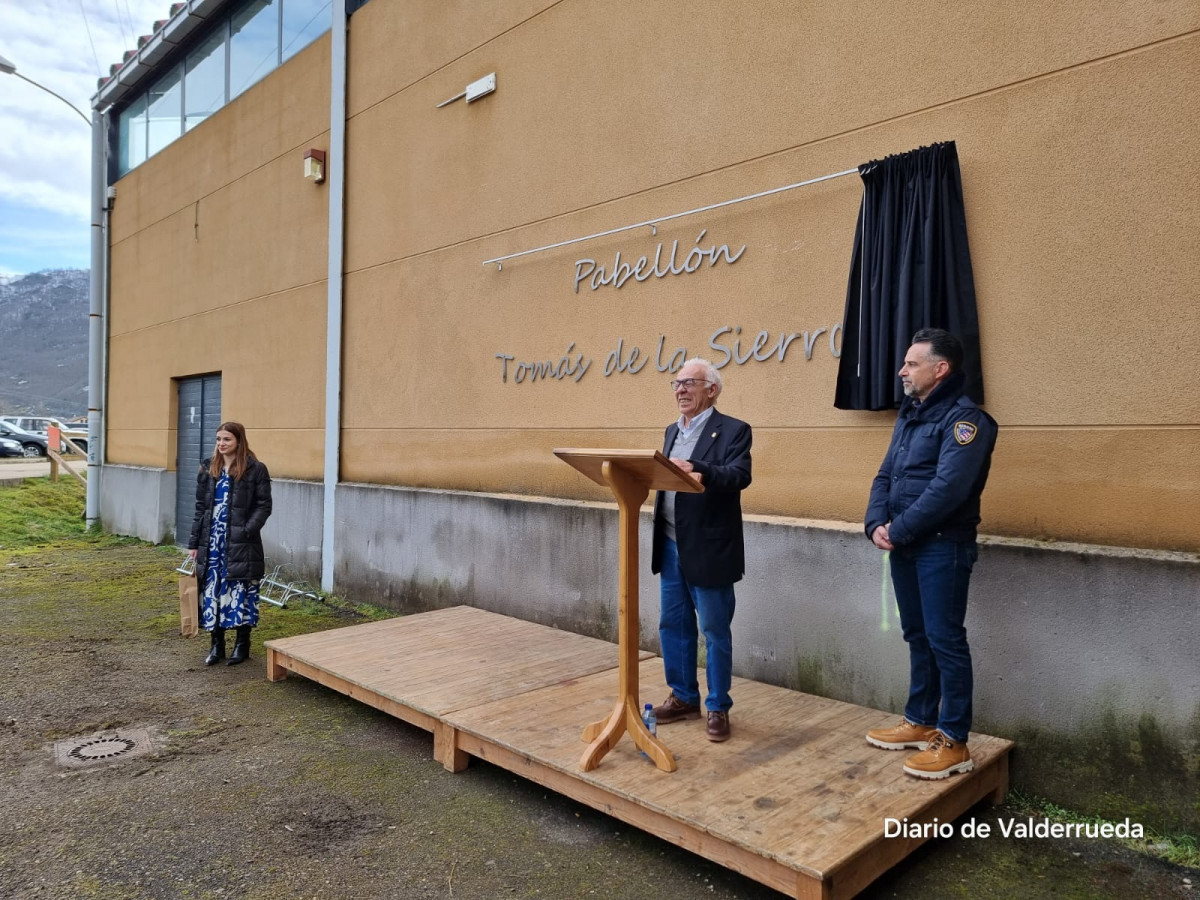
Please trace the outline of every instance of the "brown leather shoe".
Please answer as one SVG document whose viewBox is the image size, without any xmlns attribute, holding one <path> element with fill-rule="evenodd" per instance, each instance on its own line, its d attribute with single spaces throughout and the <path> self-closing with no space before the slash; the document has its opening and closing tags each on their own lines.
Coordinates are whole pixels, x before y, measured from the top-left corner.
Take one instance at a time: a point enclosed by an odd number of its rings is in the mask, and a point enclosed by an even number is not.
<svg viewBox="0 0 1200 900">
<path fill-rule="evenodd" d="M 700 718 L 700 709 L 698 705 L 691 705 L 681 702 L 672 692 L 660 706 L 655 707 L 654 711 L 658 725 L 686 719 Z"/>
<path fill-rule="evenodd" d="M 715 742 L 721 742 L 730 738 L 730 726 L 728 713 L 719 711 L 709 711 L 707 718 L 706 735 L 709 740 Z"/>
</svg>

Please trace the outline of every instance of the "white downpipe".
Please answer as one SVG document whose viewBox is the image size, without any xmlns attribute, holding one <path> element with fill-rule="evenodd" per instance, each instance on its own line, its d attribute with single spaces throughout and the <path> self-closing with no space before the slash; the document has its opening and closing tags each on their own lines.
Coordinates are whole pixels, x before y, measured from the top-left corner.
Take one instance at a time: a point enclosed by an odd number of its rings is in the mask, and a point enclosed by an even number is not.
<svg viewBox="0 0 1200 900">
<path fill-rule="evenodd" d="M 87 476 L 85 510 L 86 525 L 90 528 L 100 521 L 100 488 L 102 453 L 104 382 L 105 372 L 104 357 L 105 328 L 106 242 L 105 213 L 107 185 L 106 172 L 104 118 L 98 110 L 92 111 L 91 227 L 88 350 L 89 355 Z"/>
<path fill-rule="evenodd" d="M 346 0 L 335 0 L 332 4 L 330 110 L 330 143 L 327 156 L 327 180 L 329 196 L 327 303 L 326 390 L 325 396 L 322 561 L 321 588 L 330 593 L 334 587 L 336 491 L 340 473 L 340 417 L 343 296 L 345 133 L 346 115 L 347 21 Z"/>
</svg>

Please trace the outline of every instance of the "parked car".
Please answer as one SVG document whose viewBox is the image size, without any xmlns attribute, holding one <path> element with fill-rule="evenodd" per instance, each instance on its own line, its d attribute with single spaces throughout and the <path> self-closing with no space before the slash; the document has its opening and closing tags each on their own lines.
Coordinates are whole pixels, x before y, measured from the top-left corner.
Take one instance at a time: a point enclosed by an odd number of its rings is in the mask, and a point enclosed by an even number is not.
<svg viewBox="0 0 1200 900">
<path fill-rule="evenodd" d="M 6 437 L 0 437 L 0 457 L 19 457 L 24 455 L 24 449 L 19 441 Z"/>
<path fill-rule="evenodd" d="M 0 421 L 0 438 L 6 438 L 18 442 L 22 448 L 22 455 L 31 458 L 48 456 L 48 441 L 46 437 L 25 431 L 4 421 Z"/>
<path fill-rule="evenodd" d="M 48 437 L 48 430 L 51 425 L 58 426 L 62 437 L 71 440 L 82 452 L 87 453 L 88 429 L 64 424 L 60 420 L 50 417 L 22 415 L 6 415 L 0 417 L 0 423 L 6 423 L 26 432 Z M 65 444 L 60 449 L 61 453 L 68 449 Z"/>
</svg>

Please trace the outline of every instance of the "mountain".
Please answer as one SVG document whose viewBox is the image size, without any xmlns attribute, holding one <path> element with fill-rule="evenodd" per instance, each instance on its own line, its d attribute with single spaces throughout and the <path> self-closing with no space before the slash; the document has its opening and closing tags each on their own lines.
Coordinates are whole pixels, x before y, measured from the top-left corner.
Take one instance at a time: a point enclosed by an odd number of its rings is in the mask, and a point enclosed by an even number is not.
<svg viewBox="0 0 1200 900">
<path fill-rule="evenodd" d="M 89 270 L 68 269 L 43 271 L 8 280 L 0 285 L 0 414 L 30 413 L 68 418 L 86 413 L 88 373 Z"/>
</svg>

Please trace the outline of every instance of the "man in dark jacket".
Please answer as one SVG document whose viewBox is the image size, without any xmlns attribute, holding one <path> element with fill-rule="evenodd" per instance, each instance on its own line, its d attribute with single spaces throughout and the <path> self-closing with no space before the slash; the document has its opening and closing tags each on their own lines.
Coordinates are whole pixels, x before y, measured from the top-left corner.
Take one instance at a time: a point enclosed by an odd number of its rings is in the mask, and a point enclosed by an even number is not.
<svg viewBox="0 0 1200 900">
<path fill-rule="evenodd" d="M 903 720 L 895 727 L 869 730 L 867 742 L 883 749 L 915 748 L 921 751 L 907 759 L 903 771 L 918 778 L 938 779 L 974 768 L 966 745 L 971 724 L 973 684 L 970 653 L 964 626 L 970 573 L 977 556 L 976 529 L 980 519 L 980 497 L 986 483 L 997 435 L 997 423 L 964 394 L 963 345 L 954 335 L 940 329 L 922 329 L 915 334 L 900 372 L 906 398 L 901 405 L 888 452 L 872 485 L 865 521 L 866 534 L 878 548 L 889 552 L 891 572 L 904 638 L 910 650 L 910 689 Z"/>
<path fill-rule="evenodd" d="M 718 412 L 713 406 L 723 387 L 720 373 L 708 360 L 692 359 L 684 364 L 671 384 L 681 418 L 666 429 L 663 453 L 705 487 L 702 493 L 658 492 L 655 502 L 652 571 L 661 575 L 660 639 L 666 679 L 672 693 L 656 710 L 658 725 L 700 716 L 700 697 L 697 678 L 697 616 L 706 641 L 707 738 L 722 742 L 730 737 L 729 710 L 731 706 L 732 652 L 731 624 L 735 605 L 734 583 L 741 579 L 745 566 L 740 492 L 751 483 L 751 427 L 746 423 Z"/>
</svg>

